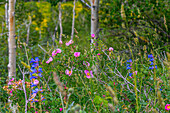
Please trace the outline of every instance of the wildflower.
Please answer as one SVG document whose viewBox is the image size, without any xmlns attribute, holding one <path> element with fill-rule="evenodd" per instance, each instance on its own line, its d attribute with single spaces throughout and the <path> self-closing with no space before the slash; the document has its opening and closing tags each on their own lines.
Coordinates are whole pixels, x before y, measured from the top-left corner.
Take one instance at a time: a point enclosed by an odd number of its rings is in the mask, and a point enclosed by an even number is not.
<svg viewBox="0 0 170 113">
<path fill-rule="evenodd" d="M 79 57 L 80 56 L 80 52 L 75 52 L 74 55 L 75 57 Z"/>
<path fill-rule="evenodd" d="M 60 44 L 64 43 L 60 40 L 59 43 Z"/>
<path fill-rule="evenodd" d="M 102 54 L 98 53 L 97 56 L 98 54 L 98 56 Z"/>
<path fill-rule="evenodd" d="M 63 108 L 59 108 L 60 112 L 64 109 Z"/>
<path fill-rule="evenodd" d="M 35 61 L 32 57 L 30 63 L 34 63 Z"/>
<path fill-rule="evenodd" d="M 70 44 L 71 43 L 67 43 L 66 41 L 66 46 L 69 46 Z"/>
<path fill-rule="evenodd" d="M 83 71 L 85 72 L 87 78 L 93 78 L 92 70 L 91 72 L 90 70 L 90 74 L 88 70 Z"/>
<path fill-rule="evenodd" d="M 151 55 L 148 55 L 148 58 L 153 58 L 153 57 L 152 53 Z"/>
<path fill-rule="evenodd" d="M 49 63 L 54 60 L 53 59 L 51 56 L 48 61 L 45 62 L 47 63 Z"/>
<path fill-rule="evenodd" d="M 109 51 L 113 51 L 114 50 L 111 46 L 109 49 Z"/>
<path fill-rule="evenodd" d="M 70 39 L 69 44 L 73 44 L 74 42 L 75 41 L 71 40 Z"/>
<path fill-rule="evenodd" d="M 166 104 L 165 108 L 166 110 L 170 110 L 170 104 Z"/>
<path fill-rule="evenodd" d="M 40 82 L 38 80 L 34 80 L 34 84 L 36 85 Z"/>
<path fill-rule="evenodd" d="M 129 73 L 129 76 L 132 76 L 132 73 Z"/>
<path fill-rule="evenodd" d="M 91 34 L 91 37 L 94 38 L 95 36 L 95 34 Z"/>
<path fill-rule="evenodd" d="M 38 70 L 39 72 L 43 72 L 42 69 L 43 68 L 39 68 Z"/>
<path fill-rule="evenodd" d="M 12 78 L 11 77 L 10 82 L 15 80 L 13 79 L 15 78 Z"/>
<path fill-rule="evenodd" d="M 105 95 L 102 96 L 105 98 Z"/>
<path fill-rule="evenodd" d="M 57 48 L 59 49 L 56 49 L 56 53 L 61 53 L 61 49 Z"/>
<path fill-rule="evenodd" d="M 57 53 L 56 54 L 55 49 L 52 53 L 52 57 L 56 55 Z"/>
<path fill-rule="evenodd" d="M 70 77 L 72 73 L 72 69 L 70 72 L 67 68 L 65 72 L 67 76 L 68 74 Z"/>
<path fill-rule="evenodd" d="M 132 59 L 128 59 L 130 60 L 127 60 L 127 62 L 132 62 Z"/>
<path fill-rule="evenodd" d="M 132 68 L 128 66 L 127 69 L 127 70 Z"/>
</svg>

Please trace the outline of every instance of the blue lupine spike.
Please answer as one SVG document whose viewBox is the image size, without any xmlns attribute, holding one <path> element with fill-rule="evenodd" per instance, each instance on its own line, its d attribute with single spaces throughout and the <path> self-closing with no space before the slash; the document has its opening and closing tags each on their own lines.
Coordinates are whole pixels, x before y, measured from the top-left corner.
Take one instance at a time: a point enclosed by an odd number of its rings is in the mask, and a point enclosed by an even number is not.
<svg viewBox="0 0 170 113">
<path fill-rule="evenodd" d="M 149 67 L 149 69 L 153 69 L 155 67 L 151 66 L 153 67 Z"/>
<path fill-rule="evenodd" d="M 154 65 L 154 63 L 152 61 L 150 65 Z"/>
<path fill-rule="evenodd" d="M 152 57 L 149 61 L 153 62 L 154 60 Z"/>
<path fill-rule="evenodd" d="M 157 69 L 157 65 L 155 65 L 156 70 Z"/>
<path fill-rule="evenodd" d="M 39 60 L 39 58 L 37 57 L 35 57 L 35 61 L 38 62 Z"/>
<path fill-rule="evenodd" d="M 43 72 L 42 69 L 43 68 L 39 68 L 38 70 L 39 72 Z"/>
<path fill-rule="evenodd" d="M 127 71 L 129 69 L 131 69 L 131 67 L 127 67 Z"/>
<path fill-rule="evenodd" d="M 132 73 L 129 73 L 129 76 L 132 76 Z"/>
<path fill-rule="evenodd" d="M 130 66 L 130 64 L 127 64 L 126 67 Z"/>
<path fill-rule="evenodd" d="M 38 86 L 36 84 L 32 84 L 31 87 Z"/>
<path fill-rule="evenodd" d="M 37 74 L 39 75 L 37 76 L 42 77 L 42 74 L 40 73 Z"/>
<path fill-rule="evenodd" d="M 151 54 L 147 56 L 149 57 L 147 58 L 153 58 L 153 55 Z"/>
<path fill-rule="evenodd" d="M 34 63 L 35 61 L 32 57 L 30 63 Z"/>
<path fill-rule="evenodd" d="M 132 59 L 128 59 L 130 60 L 127 60 L 127 62 L 132 62 Z"/>
</svg>

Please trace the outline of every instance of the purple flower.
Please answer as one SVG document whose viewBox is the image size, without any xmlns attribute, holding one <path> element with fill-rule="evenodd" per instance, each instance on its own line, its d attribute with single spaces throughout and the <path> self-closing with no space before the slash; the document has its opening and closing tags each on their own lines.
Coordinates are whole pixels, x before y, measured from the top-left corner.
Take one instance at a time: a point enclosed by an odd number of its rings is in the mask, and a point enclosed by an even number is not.
<svg viewBox="0 0 170 113">
<path fill-rule="evenodd" d="M 127 62 L 132 62 L 132 59 L 128 59 L 130 60 L 127 60 Z"/>
</svg>

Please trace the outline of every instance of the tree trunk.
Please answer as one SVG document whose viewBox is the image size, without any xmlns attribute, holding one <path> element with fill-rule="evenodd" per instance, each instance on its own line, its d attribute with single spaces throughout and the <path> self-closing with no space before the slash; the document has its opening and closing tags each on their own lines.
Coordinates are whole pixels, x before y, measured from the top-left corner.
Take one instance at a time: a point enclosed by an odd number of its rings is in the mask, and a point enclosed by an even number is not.
<svg viewBox="0 0 170 113">
<path fill-rule="evenodd" d="M 73 15 L 72 26 L 72 27 L 71 40 L 73 40 L 74 34 L 74 29 L 75 17 L 75 4 L 76 0 L 74 0 Z"/>
<path fill-rule="evenodd" d="M 59 41 L 62 41 L 62 36 L 63 32 L 62 25 L 62 15 L 61 6 L 61 2 L 59 2 L 59 17 L 60 29 L 60 36 Z"/>
<path fill-rule="evenodd" d="M 9 79 L 13 77 L 14 78 L 16 78 L 16 51 L 15 36 L 15 19 L 14 15 L 15 11 L 15 1 L 13 0 L 9 0 L 9 35 L 8 42 L 9 54 L 9 58 L 8 71 L 8 75 Z M 13 105 L 12 107 L 11 103 L 12 105 L 12 100 L 10 100 L 10 96 L 9 95 L 8 101 L 10 105 L 10 108 L 11 108 L 13 113 L 17 112 L 16 111 L 16 107 L 17 109 L 16 105 Z"/>
<path fill-rule="evenodd" d="M 6 27 L 8 30 L 8 2 L 7 4 L 8 0 L 6 0 L 5 9 L 5 15 Z"/>
<path fill-rule="evenodd" d="M 94 40 L 95 39 L 97 39 L 99 35 L 97 34 L 99 34 L 98 30 L 99 24 L 98 26 L 99 22 L 98 15 L 99 4 L 99 0 L 91 0 L 91 34 L 95 34 L 95 36 L 93 40 L 93 38 L 91 38 L 91 45 L 94 44 Z M 98 66 L 97 62 L 98 64 L 98 60 L 96 56 L 96 67 L 94 64 L 92 68 L 94 69 L 95 74 L 97 74 L 98 70 L 97 71 Z M 97 41 L 95 44 L 95 48 L 97 49 Z M 93 49 L 91 46 L 91 51 Z"/>
</svg>

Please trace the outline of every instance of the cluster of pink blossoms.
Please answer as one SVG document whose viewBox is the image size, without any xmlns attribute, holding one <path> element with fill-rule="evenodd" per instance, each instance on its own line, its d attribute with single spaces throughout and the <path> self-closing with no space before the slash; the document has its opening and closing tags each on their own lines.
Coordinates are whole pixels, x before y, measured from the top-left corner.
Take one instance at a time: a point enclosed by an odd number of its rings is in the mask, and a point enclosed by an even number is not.
<svg viewBox="0 0 170 113">
<path fill-rule="evenodd" d="M 61 49 L 57 48 L 59 49 L 57 49 L 52 52 L 52 55 L 53 56 L 49 58 L 50 59 L 45 62 L 47 63 L 51 63 L 49 62 L 53 61 L 53 57 L 59 53 L 61 53 Z"/>
</svg>

